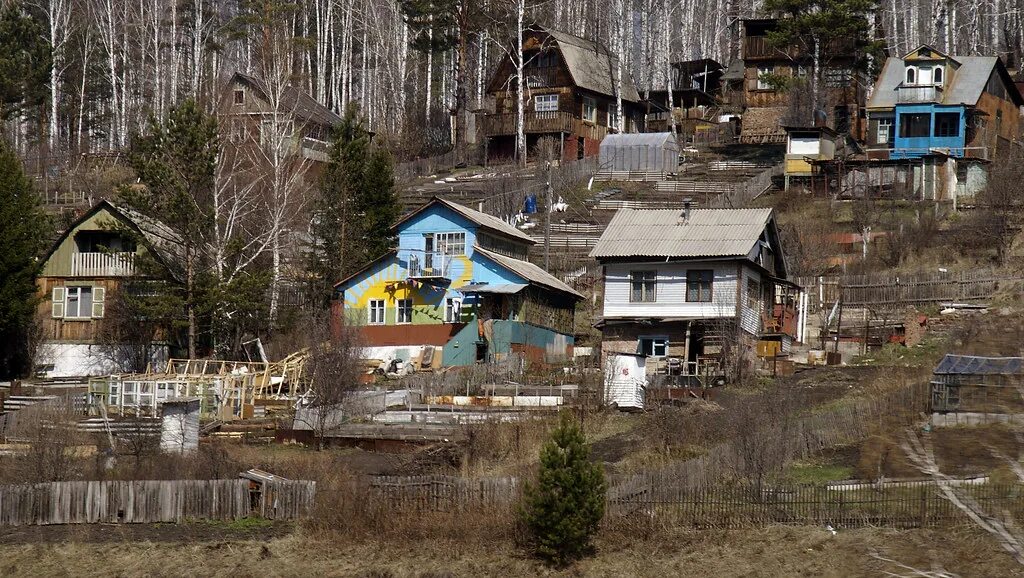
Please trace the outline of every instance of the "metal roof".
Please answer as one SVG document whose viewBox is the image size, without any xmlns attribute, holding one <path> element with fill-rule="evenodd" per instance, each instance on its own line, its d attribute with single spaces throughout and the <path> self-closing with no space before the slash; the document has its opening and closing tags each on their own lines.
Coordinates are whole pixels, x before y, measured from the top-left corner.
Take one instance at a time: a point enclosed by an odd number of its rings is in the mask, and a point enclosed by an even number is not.
<svg viewBox="0 0 1024 578">
<path fill-rule="evenodd" d="M 764 232 L 773 215 L 770 208 L 755 209 L 692 209 L 688 220 L 683 220 L 683 210 L 671 209 L 647 210 L 623 209 L 618 210 L 590 254 L 594 258 L 631 257 L 714 257 L 747 256 Z"/>
<path fill-rule="evenodd" d="M 602 46 L 591 41 L 563 32 L 547 28 L 543 28 L 558 44 L 563 58 L 575 83 L 578 87 L 602 94 L 614 96 L 616 92 L 614 71 L 617 67 L 618 59 Z M 640 97 L 627 72 L 622 75 L 621 94 L 623 100 L 639 102 Z"/>
<path fill-rule="evenodd" d="M 531 245 L 537 243 L 533 238 L 499 218 L 435 196 L 428 202 L 396 222 L 392 228 L 396 229 L 400 224 L 407 221 L 435 203 L 439 203 L 454 211 L 469 220 L 486 229 L 512 238 L 518 241 Z"/>
<path fill-rule="evenodd" d="M 601 141 L 600 148 L 604 148 L 641 146 L 654 146 L 659 147 L 666 146 L 671 149 L 679 149 L 674 135 L 670 132 L 659 132 L 657 133 L 621 133 L 609 134 Z"/>
<path fill-rule="evenodd" d="M 474 251 L 483 255 L 503 267 L 532 283 L 569 294 L 579 299 L 584 297 L 559 279 L 538 266 L 530 262 L 509 257 L 483 249 L 479 247 L 474 247 Z"/>
<path fill-rule="evenodd" d="M 962 64 L 953 73 L 941 92 L 941 101 L 937 104 L 976 106 L 998 61 L 997 57 L 977 56 L 949 56 Z M 902 58 L 890 57 L 886 62 L 867 104 L 867 109 L 894 108 L 898 101 L 897 89 L 905 81 L 906 63 Z"/>
<path fill-rule="evenodd" d="M 933 373 L 937 375 L 1019 375 L 1024 373 L 1024 357 L 985 357 L 950 354 L 946 354 L 935 369 Z"/>
<path fill-rule="evenodd" d="M 336 127 L 342 123 L 341 117 L 319 102 L 306 92 L 293 86 L 288 85 L 281 93 L 281 100 L 280 105 L 284 111 L 293 114 L 300 119 L 325 126 Z M 237 71 L 234 77 L 261 92 L 266 100 L 268 93 L 266 84 L 260 79 Z"/>
<path fill-rule="evenodd" d="M 472 284 L 457 288 L 457 290 L 463 293 L 492 294 L 516 294 L 529 286 L 526 284 L 491 284 L 482 283 L 478 284 Z"/>
</svg>

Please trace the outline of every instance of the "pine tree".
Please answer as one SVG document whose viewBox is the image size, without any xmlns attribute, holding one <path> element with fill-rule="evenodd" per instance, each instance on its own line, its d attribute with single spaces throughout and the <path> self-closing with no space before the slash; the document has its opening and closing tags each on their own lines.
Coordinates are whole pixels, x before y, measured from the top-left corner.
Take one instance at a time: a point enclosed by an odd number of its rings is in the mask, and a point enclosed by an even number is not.
<svg viewBox="0 0 1024 578">
<path fill-rule="evenodd" d="M 604 514 L 605 486 L 601 465 L 590 462 L 583 432 L 567 411 L 562 413 L 559 425 L 541 451 L 540 458 L 541 464 L 536 485 L 530 484 L 525 488 L 525 504 L 522 517 L 532 534 L 536 555 L 556 565 L 564 565 L 585 555 L 592 549 L 591 540 Z"/>
<path fill-rule="evenodd" d="M 27 108 L 39 106 L 45 101 L 51 65 L 51 48 L 46 40 L 43 26 L 23 9 L 20 2 L 9 2 L 0 8 L 0 119 L 7 119 Z"/>
<path fill-rule="evenodd" d="M 393 247 L 395 238 L 390 229 L 400 215 L 400 207 L 394 185 L 394 178 L 391 155 L 387 150 L 381 147 L 374 150 L 371 154 L 364 177 L 364 185 L 359 197 L 359 210 L 363 220 L 363 235 L 364 257 L 370 259 L 378 257 Z"/>
<path fill-rule="evenodd" d="M 50 235 L 50 223 L 40 207 L 38 198 L 23 170 L 20 162 L 6 142 L 0 138 L 0 241 L 0 302 L 0 378 L 9 378 L 24 375 L 31 365 L 30 339 L 38 298 L 35 280 L 40 263 L 39 259 Z"/>
</svg>

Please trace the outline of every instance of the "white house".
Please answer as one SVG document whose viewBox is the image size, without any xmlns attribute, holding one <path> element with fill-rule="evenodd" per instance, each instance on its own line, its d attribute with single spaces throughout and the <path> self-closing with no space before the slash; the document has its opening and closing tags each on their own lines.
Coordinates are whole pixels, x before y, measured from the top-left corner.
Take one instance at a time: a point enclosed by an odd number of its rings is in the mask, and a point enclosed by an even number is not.
<svg viewBox="0 0 1024 578">
<path fill-rule="evenodd" d="M 802 292 L 787 279 L 787 269 L 772 209 L 691 209 L 679 210 L 618 210 L 591 254 L 603 267 L 604 295 L 602 316 L 597 325 L 603 333 L 602 354 L 605 359 L 617 353 L 642 354 L 648 356 L 647 373 L 677 378 L 674 383 L 706 386 L 705 377 L 720 381 L 736 364 L 755 357 L 755 345 L 761 354 L 785 353 L 795 339 L 800 339 Z"/>
</svg>

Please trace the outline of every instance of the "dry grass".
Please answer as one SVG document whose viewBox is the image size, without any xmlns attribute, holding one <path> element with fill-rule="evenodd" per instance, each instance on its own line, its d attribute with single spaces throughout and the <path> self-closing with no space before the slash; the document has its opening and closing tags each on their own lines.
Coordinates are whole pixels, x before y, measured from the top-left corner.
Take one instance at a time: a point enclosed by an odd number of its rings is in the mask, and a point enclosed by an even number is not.
<svg viewBox="0 0 1024 578">
<path fill-rule="evenodd" d="M 429 539 L 396 544 L 377 541 L 335 541 L 300 533 L 268 540 L 221 540 L 212 542 L 160 543 L 149 542 L 81 544 L 73 543 L 0 546 L 0 576 L 358 576 L 362 577 L 519 576 L 876 576 L 899 569 L 872 556 L 872 552 L 922 570 L 941 568 L 962 576 L 1021 576 L 1024 572 L 985 535 L 967 528 L 900 531 L 877 529 L 852 530 L 834 535 L 822 528 L 778 526 L 755 530 L 700 532 L 660 528 L 655 539 L 634 527 L 607 533 L 599 539 L 597 556 L 564 571 L 549 570 L 500 537 L 482 537 L 477 540 Z"/>
</svg>

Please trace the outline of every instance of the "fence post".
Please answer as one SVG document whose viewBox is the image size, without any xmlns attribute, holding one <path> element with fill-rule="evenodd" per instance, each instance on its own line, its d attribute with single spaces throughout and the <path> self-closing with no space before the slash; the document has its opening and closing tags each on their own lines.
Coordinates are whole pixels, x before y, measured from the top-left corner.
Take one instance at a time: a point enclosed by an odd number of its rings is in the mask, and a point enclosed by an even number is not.
<svg viewBox="0 0 1024 578">
<path fill-rule="evenodd" d="M 928 518 L 928 511 L 927 500 L 928 494 L 926 486 L 919 486 L 920 490 L 920 518 L 919 527 L 923 528 L 927 526 Z"/>
</svg>

